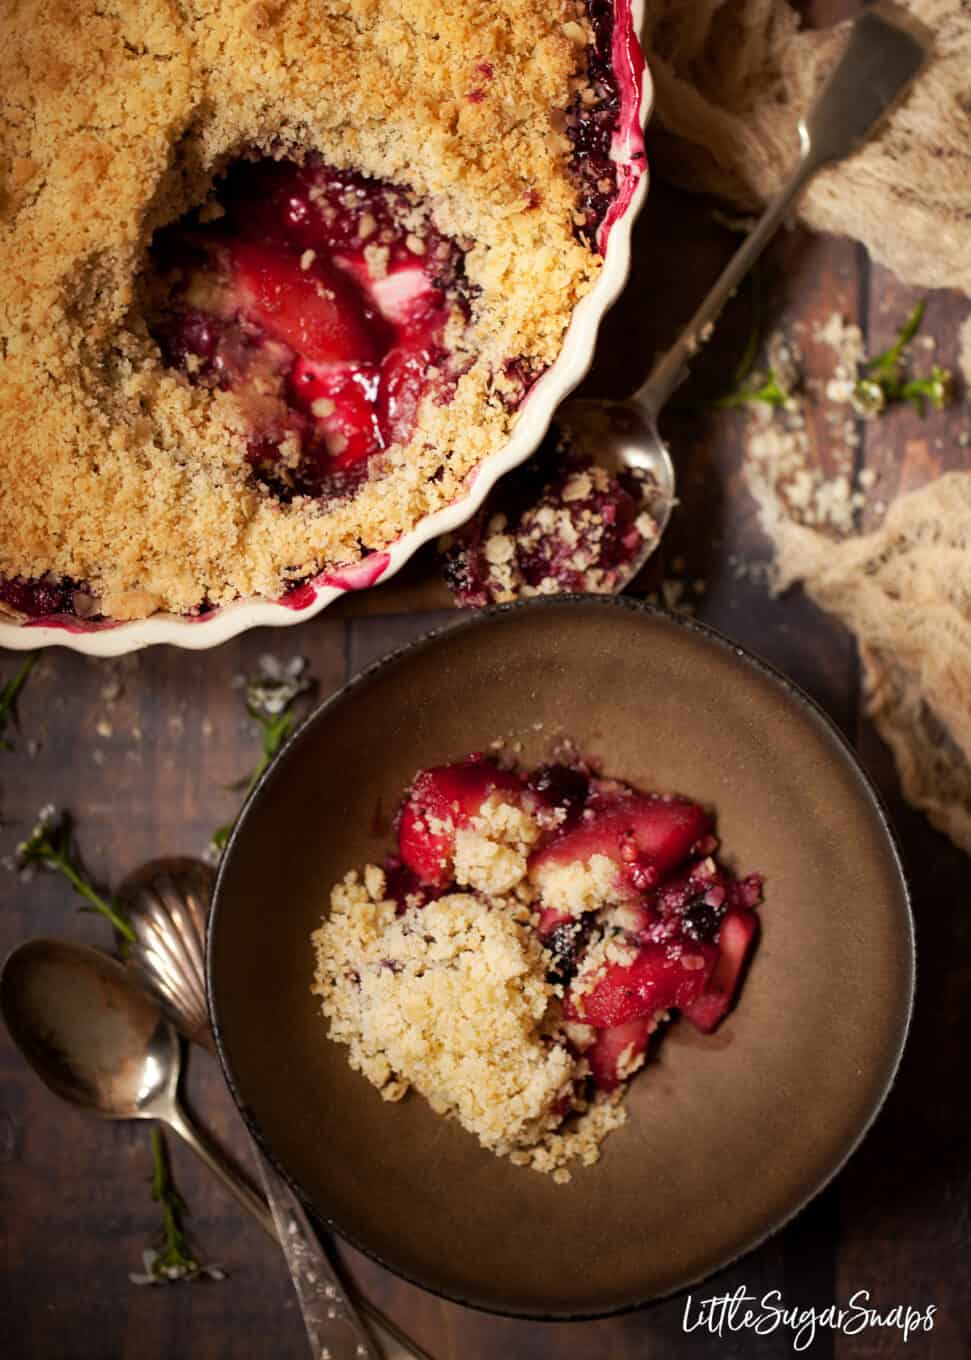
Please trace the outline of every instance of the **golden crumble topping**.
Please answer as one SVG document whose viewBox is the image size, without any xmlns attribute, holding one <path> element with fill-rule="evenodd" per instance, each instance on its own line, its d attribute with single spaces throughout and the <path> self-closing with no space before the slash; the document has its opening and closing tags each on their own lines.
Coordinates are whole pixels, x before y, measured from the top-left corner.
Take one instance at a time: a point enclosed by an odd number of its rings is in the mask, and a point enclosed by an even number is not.
<svg viewBox="0 0 971 1360">
<path fill-rule="evenodd" d="M 526 873 L 526 856 L 541 834 L 537 821 L 518 805 L 493 794 L 470 825 L 456 832 L 455 882 L 478 890 L 454 893 L 401 911 L 388 896 L 384 872 L 374 864 L 350 874 L 332 890 L 330 912 L 311 939 L 317 956 L 313 992 L 319 996 L 331 1039 L 349 1045 L 349 1064 L 375 1085 L 386 1100 L 400 1100 L 412 1085 L 439 1114 L 454 1117 L 489 1150 L 567 1182 L 569 1161 L 596 1162 L 603 1138 L 626 1121 L 619 1091 L 583 1100 L 574 1087 L 589 1071 L 581 1051 L 591 1043 L 592 1029 L 562 1021 L 562 987 L 550 980 L 550 957 L 533 928 L 537 903 Z M 630 1076 L 644 1059 L 640 1053 L 623 1071 Z M 568 1034 L 574 1043 L 572 1052 L 562 1040 Z"/>
<path fill-rule="evenodd" d="M 363 901 L 356 879 L 335 891 L 332 917 L 315 936 L 320 962 L 318 987 L 331 1020 L 331 1037 L 350 1045 L 350 1061 L 390 1099 L 398 1099 L 413 1083 L 437 1113 L 455 1116 L 488 1147 L 500 1153 L 535 1143 L 551 1121 L 551 1109 L 570 1089 L 575 1061 L 564 1047 L 544 1043 L 543 1026 L 549 1019 L 552 999 L 539 940 L 506 910 L 496 909 L 471 894 L 454 894 L 396 916 L 394 904 Z"/>
<path fill-rule="evenodd" d="M 37 578 L 48 574 L 86 583 L 100 613 L 119 619 L 227 602 L 240 595 L 278 596 L 288 583 L 385 546 L 461 493 L 470 471 L 508 437 L 516 412 L 503 398 L 509 357 L 526 356 L 539 369 L 556 360 L 573 308 L 597 275 L 601 261 L 573 235 L 576 188 L 569 171 L 564 112 L 584 88 L 589 25 L 580 0 L 233 0 L 203 7 L 195 0 L 122 0 L 107 8 L 91 0 L 25 0 L 0 16 L 0 354 L 0 413 L 0 577 Z M 424 397 L 409 441 L 388 447 L 354 497 L 325 504 L 304 494 L 282 499 L 254 478 L 246 454 L 254 413 L 234 391 L 194 385 L 163 362 L 141 308 L 152 233 L 197 208 L 206 222 L 222 212 L 212 184 L 231 162 L 250 154 L 297 157 L 317 153 L 330 165 L 408 187 L 423 200 L 437 231 L 463 243 L 465 271 L 474 301 L 464 344 L 473 358 L 446 404 Z"/>
</svg>

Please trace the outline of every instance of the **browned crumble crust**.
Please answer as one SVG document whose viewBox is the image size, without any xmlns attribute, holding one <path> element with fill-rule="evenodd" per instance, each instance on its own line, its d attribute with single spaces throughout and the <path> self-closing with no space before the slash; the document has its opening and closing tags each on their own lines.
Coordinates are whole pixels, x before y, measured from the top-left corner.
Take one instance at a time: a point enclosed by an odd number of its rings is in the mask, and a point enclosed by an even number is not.
<svg viewBox="0 0 971 1360">
<path fill-rule="evenodd" d="M 195 0 L 124 0 L 107 10 L 94 0 L 25 0 L 0 16 L 0 355 L 0 576 L 39 577 L 49 572 L 87 582 L 105 614 L 120 619 L 251 595 L 277 596 L 285 583 L 384 546 L 459 495 L 469 471 L 506 440 L 515 417 L 502 402 L 502 363 L 523 354 L 542 367 L 556 359 L 572 312 L 601 265 L 572 235 L 575 190 L 567 171 L 563 111 L 584 83 L 584 49 L 591 35 L 580 0 L 234 0 L 205 8 Z M 379 474 L 352 500 L 327 508 L 303 497 L 283 505 L 247 474 L 247 414 L 234 394 L 194 387 L 163 365 L 138 308 L 139 278 L 153 231 L 206 201 L 214 174 L 252 148 L 278 156 L 313 149 L 331 164 L 415 187 L 443 233 L 472 241 L 466 275 L 479 289 L 470 344 L 478 356 L 447 407 L 424 400 L 413 439 L 380 455 Z M 488 82 L 476 76 L 483 62 L 495 71 Z"/>
</svg>

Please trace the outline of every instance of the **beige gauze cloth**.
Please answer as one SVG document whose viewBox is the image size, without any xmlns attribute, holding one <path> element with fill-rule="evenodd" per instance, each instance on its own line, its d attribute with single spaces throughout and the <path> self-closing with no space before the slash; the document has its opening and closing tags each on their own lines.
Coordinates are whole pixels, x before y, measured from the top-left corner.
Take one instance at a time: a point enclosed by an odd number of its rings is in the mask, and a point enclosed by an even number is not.
<svg viewBox="0 0 971 1360">
<path fill-rule="evenodd" d="M 971 854 L 971 472 L 954 472 L 893 503 L 879 532 L 839 542 L 793 522 L 777 498 L 750 478 L 762 522 L 775 547 L 778 589 L 800 582 L 819 605 L 841 619 L 858 637 L 868 711 L 893 753 L 904 795 L 965 851 Z M 663 176 L 687 188 L 720 195 L 744 210 L 759 205 L 779 188 L 797 148 L 796 124 L 845 41 L 845 24 L 826 31 L 801 31 L 796 11 L 784 0 L 647 0 L 644 36 L 658 96 L 650 159 Z M 971 294 L 971 0 L 910 0 L 904 7 L 933 31 L 935 54 L 929 67 L 881 132 L 854 157 L 817 177 L 803 198 L 799 214 L 810 227 L 856 238 L 907 283 L 928 287 L 958 287 Z M 971 318 L 962 329 L 962 365 L 971 383 Z"/>
<path fill-rule="evenodd" d="M 839 617 L 857 636 L 862 660 L 866 709 L 893 753 L 904 795 L 925 813 L 933 825 L 971 855 L 971 472 L 952 472 L 892 503 L 878 532 L 838 542 L 795 523 L 780 511 L 777 522 L 766 525 L 774 542 L 779 589 L 800 580 L 817 604 Z"/>
</svg>

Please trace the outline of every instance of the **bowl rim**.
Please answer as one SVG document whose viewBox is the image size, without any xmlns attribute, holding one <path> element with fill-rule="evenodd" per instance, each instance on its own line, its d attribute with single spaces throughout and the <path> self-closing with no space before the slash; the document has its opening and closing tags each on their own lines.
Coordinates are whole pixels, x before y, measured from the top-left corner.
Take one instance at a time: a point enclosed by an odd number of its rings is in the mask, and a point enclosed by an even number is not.
<svg viewBox="0 0 971 1360">
<path fill-rule="evenodd" d="M 212 892 L 206 935 L 206 998 L 217 1057 L 230 1094 L 256 1144 L 317 1222 L 397 1277 L 437 1297 L 491 1315 L 540 1322 L 589 1321 L 621 1315 L 677 1298 L 704 1280 L 713 1279 L 748 1256 L 787 1227 L 835 1180 L 859 1149 L 883 1109 L 897 1079 L 912 1025 L 916 988 L 917 949 L 911 887 L 898 840 L 884 798 L 840 727 L 818 702 L 775 665 L 707 623 L 630 596 L 573 593 L 493 605 L 432 628 L 367 665 L 314 708 L 289 737 L 244 802 L 220 860 Z M 547 1311 L 518 1308 L 507 1310 L 434 1286 L 390 1262 L 328 1215 L 323 1215 L 276 1156 L 244 1098 L 235 1078 L 214 1000 L 214 940 L 217 920 L 223 912 L 223 886 L 234 847 L 244 834 L 250 812 L 274 780 L 277 768 L 291 746 L 303 740 L 307 732 L 375 674 L 454 632 L 466 632 L 506 616 L 531 611 L 579 607 L 643 613 L 695 635 L 741 665 L 769 679 L 793 702 L 827 731 L 857 777 L 883 831 L 901 889 L 906 926 L 908 981 L 902 1025 L 890 1072 L 867 1117 L 839 1159 L 785 1215 L 714 1268 L 662 1292 L 601 1309 Z"/>
<path fill-rule="evenodd" d="M 201 617 L 159 613 L 143 619 L 90 625 L 13 623 L 0 616 L 0 647 L 23 651 L 59 646 L 84 654 L 107 658 L 166 643 L 187 650 L 208 649 L 255 627 L 291 627 L 315 616 L 346 593 L 391 579 L 424 544 L 463 525 L 481 506 L 498 479 L 527 460 L 543 440 L 558 407 L 585 377 L 593 362 L 602 319 L 624 290 L 631 274 L 631 233 L 648 193 L 650 170 L 641 135 L 616 159 L 619 166 L 639 165 L 640 173 L 621 212 L 609 222 L 601 269 L 592 288 L 575 306 L 556 360 L 528 392 L 507 441 L 472 468 L 464 494 L 428 516 L 385 548 L 346 568 L 334 567 L 304 584 L 314 592 L 311 600 L 300 604 L 254 597 L 236 600 Z M 642 135 L 654 107 L 655 86 L 646 60 L 642 61 L 636 123 Z M 628 21 L 640 56 L 645 0 L 613 0 L 615 15 Z"/>
</svg>

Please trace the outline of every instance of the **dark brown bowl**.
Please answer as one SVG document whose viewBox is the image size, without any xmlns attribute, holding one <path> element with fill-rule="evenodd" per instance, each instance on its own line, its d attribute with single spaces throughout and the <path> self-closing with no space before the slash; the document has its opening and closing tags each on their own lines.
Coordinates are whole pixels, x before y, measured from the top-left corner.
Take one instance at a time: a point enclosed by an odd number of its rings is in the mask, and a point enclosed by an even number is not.
<svg viewBox="0 0 971 1360">
<path fill-rule="evenodd" d="M 211 917 L 208 966 L 212 1014 L 225 1074 L 252 1131 L 319 1218 L 397 1273 L 457 1301 L 507 1314 L 559 1318 L 599 1315 L 637 1305 L 677 1290 L 722 1266 L 782 1225 L 827 1183 L 860 1141 L 889 1090 L 904 1043 L 912 1001 L 914 946 L 907 892 L 892 835 L 877 797 L 840 735 L 815 705 L 780 675 L 705 628 L 625 600 L 573 597 L 486 611 L 407 647 L 372 667 L 317 709 L 273 764 L 246 807 L 222 862 Z M 733 867 L 766 875 L 761 940 L 735 1012 L 708 1038 L 675 1021 L 629 1093 L 629 1124 L 606 1140 L 602 1160 L 565 1185 L 492 1156 L 455 1123 L 441 1119 L 415 1094 L 391 1106 L 347 1064 L 345 1048 L 331 1043 L 310 987 L 314 962 L 309 937 L 327 906 L 329 889 L 347 870 L 382 855 L 389 837 L 374 833 L 418 768 L 516 737 L 528 762 L 541 759 L 555 734 L 567 734 L 610 773 L 649 789 L 678 791 L 714 807 L 726 858 Z"/>
</svg>

